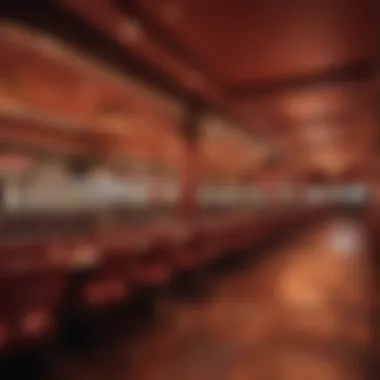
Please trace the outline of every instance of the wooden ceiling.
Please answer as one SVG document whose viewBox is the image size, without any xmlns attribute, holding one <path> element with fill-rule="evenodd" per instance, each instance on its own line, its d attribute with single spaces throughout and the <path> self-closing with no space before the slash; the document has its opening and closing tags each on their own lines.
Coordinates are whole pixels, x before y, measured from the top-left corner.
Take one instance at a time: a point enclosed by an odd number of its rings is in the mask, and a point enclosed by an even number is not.
<svg viewBox="0 0 380 380">
<path fill-rule="evenodd" d="M 0 26 L 0 41 L 4 58 L 0 64 L 0 120 L 2 124 L 0 139 L 21 143 L 30 142 L 50 145 L 50 149 L 63 150 L 69 152 L 79 151 L 83 148 L 114 156 L 121 155 L 143 159 L 170 162 L 172 166 L 176 165 L 181 155 L 178 128 L 183 112 L 183 106 L 173 99 L 167 98 L 149 87 L 100 64 L 90 57 L 81 56 L 53 37 L 19 25 L 3 22 Z"/>
<path fill-rule="evenodd" d="M 283 167 L 277 171 L 285 177 L 296 168 L 303 171 L 323 169 L 332 172 L 347 172 L 358 159 L 363 167 L 370 158 L 375 135 L 375 119 L 372 106 L 374 94 L 373 79 L 375 58 L 376 12 L 374 0 L 238 0 L 232 1 L 194 0 L 54 0 L 55 4 L 70 15 L 75 15 L 80 22 L 101 33 L 125 52 L 137 57 L 164 78 L 173 81 L 191 95 L 188 99 L 200 101 L 208 108 L 237 122 L 229 124 L 244 129 L 255 136 L 264 137 L 284 153 Z M 125 99 L 128 104 L 136 100 L 134 96 L 128 100 L 128 95 L 116 86 L 111 88 L 97 79 L 97 85 L 87 85 L 87 95 L 97 86 L 97 98 Z M 159 119 L 164 125 L 168 117 L 163 106 L 153 107 L 138 103 L 135 108 L 145 109 L 137 119 L 146 124 L 147 110 L 152 113 L 152 126 Z M 99 104 L 89 102 L 83 116 L 94 111 Z M 178 113 L 170 110 L 168 115 L 175 122 Z M 44 98 L 51 103 L 53 98 Z M 326 162 L 335 162 L 326 166 Z"/>
<path fill-rule="evenodd" d="M 374 3 L 367 0 L 271 0 L 263 1 L 241 0 L 229 1 L 207 0 L 119 0 L 119 4 L 137 15 L 147 27 L 156 31 L 157 38 L 161 38 L 163 43 L 169 45 L 196 67 L 208 74 L 210 78 L 227 87 L 253 85 L 317 73 L 346 66 L 352 63 L 369 61 L 373 56 L 374 18 Z"/>
<path fill-rule="evenodd" d="M 86 0 L 79 2 L 72 0 L 56 0 L 64 7 L 73 11 L 135 53 L 150 61 L 195 91 L 208 92 L 208 97 L 217 100 L 228 94 L 235 94 L 243 89 L 247 92 L 287 86 L 312 79 L 320 80 L 327 76 L 338 76 L 345 72 L 346 76 L 362 74 L 374 57 L 376 12 L 374 0 L 269 0 L 265 1 L 239 0 L 233 1 L 197 0 Z"/>
</svg>

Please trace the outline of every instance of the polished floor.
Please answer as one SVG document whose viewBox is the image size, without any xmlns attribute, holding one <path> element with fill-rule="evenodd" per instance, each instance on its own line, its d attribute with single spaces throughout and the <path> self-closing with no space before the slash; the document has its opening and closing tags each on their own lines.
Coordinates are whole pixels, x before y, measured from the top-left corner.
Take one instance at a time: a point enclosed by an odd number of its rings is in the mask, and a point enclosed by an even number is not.
<svg viewBox="0 0 380 380">
<path fill-rule="evenodd" d="M 127 380 L 289 380 L 356 380 L 369 378 L 370 354 L 373 350 L 373 336 L 371 316 L 371 280 L 368 251 L 360 227 L 343 219 L 331 219 L 295 238 L 284 247 L 272 250 L 265 259 L 255 260 L 214 279 L 208 286 L 207 296 L 197 299 L 180 300 L 163 296 L 157 303 L 157 317 L 155 323 L 151 324 L 133 338 L 121 335 L 103 351 L 84 358 L 58 360 L 53 368 L 52 378 L 66 380 Z"/>
</svg>

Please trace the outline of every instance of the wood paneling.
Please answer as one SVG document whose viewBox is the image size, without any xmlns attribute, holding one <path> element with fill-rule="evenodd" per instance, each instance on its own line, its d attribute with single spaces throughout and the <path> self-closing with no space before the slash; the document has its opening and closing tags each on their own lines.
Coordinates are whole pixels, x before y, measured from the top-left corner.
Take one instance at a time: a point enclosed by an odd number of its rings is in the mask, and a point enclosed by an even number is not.
<svg viewBox="0 0 380 380">
<path fill-rule="evenodd" d="M 341 66 L 348 62 L 366 59 L 373 55 L 374 21 L 373 12 L 374 3 L 370 1 L 361 2 L 356 0 L 344 1 L 295 1 L 285 2 L 274 0 L 264 2 L 247 0 L 218 2 L 214 0 L 200 1 L 181 1 L 167 0 L 163 1 L 138 0 L 134 2 L 184 46 L 211 73 L 217 75 L 222 83 L 233 84 L 269 80 L 313 72 Z"/>
<path fill-rule="evenodd" d="M 64 144 L 63 136 L 73 139 L 79 134 L 84 142 L 93 146 L 95 153 L 142 157 L 148 159 L 157 159 L 167 164 L 177 163 L 181 153 L 179 129 L 179 124 L 183 113 L 181 104 L 176 100 L 165 97 L 148 85 L 134 80 L 101 63 L 92 58 L 74 50 L 50 35 L 7 22 L 1 22 L 1 44 L 4 57 L 0 65 L 1 99 L 0 109 L 4 126 L 2 134 L 6 133 L 6 125 L 29 124 L 25 134 L 34 134 L 34 128 L 40 129 L 45 125 L 46 132 L 55 135 L 57 144 Z M 24 140 L 22 127 L 11 131 L 13 136 L 25 142 L 47 144 L 48 134 L 37 142 L 29 138 Z"/>
<path fill-rule="evenodd" d="M 260 147 L 250 136 L 239 131 L 232 125 L 224 122 L 224 120 L 214 116 L 205 116 L 201 121 L 201 127 L 203 131 L 200 143 L 200 158 L 206 173 L 215 170 L 216 176 L 224 176 L 226 180 L 239 181 L 245 175 L 249 173 L 254 173 L 263 158 L 261 154 Z"/>
<path fill-rule="evenodd" d="M 130 51 L 152 64 L 166 75 L 169 75 L 182 85 L 201 96 L 205 100 L 213 102 L 220 102 L 222 99 L 219 86 L 211 81 L 205 74 L 190 65 L 168 49 L 155 35 L 146 30 L 134 16 L 127 11 L 123 13 L 116 4 L 109 0 L 85 1 L 79 3 L 71 0 L 60 0 L 58 1 L 63 7 L 74 12 Z"/>
</svg>

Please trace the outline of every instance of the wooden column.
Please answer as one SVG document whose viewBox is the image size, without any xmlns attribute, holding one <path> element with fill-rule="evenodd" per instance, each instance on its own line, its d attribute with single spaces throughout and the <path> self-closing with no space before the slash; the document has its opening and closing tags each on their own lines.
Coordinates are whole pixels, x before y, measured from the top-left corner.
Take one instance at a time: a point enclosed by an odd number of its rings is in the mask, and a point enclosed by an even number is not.
<svg viewBox="0 0 380 380">
<path fill-rule="evenodd" d="M 199 153 L 200 131 L 200 124 L 201 108 L 198 106 L 191 106 L 187 111 L 185 115 L 181 126 L 181 130 L 183 145 L 183 149 L 181 175 L 180 191 L 179 214 L 185 218 L 192 218 L 196 214 L 197 208 L 197 191 L 199 183 Z"/>
</svg>

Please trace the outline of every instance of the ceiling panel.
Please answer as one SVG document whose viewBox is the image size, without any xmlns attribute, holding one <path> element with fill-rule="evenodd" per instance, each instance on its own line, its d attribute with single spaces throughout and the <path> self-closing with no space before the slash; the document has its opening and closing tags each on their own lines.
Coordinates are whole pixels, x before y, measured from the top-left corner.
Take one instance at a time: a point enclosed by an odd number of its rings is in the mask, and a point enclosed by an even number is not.
<svg viewBox="0 0 380 380">
<path fill-rule="evenodd" d="M 90 56 L 83 55 L 49 34 L 19 25 L 3 21 L 0 25 L 0 41 L 4 58 L 0 63 L 0 118 L 7 121 L 13 139 L 30 141 L 35 123 L 43 124 L 50 134 L 56 131 L 78 133 L 96 151 L 112 155 L 136 157 L 160 160 L 166 164 L 177 164 L 180 156 L 179 126 L 183 112 L 183 105 L 177 100 L 164 95 L 146 83 L 140 82 L 109 67 Z M 25 124 L 29 125 L 29 132 L 19 126 Z M 55 139 L 62 145 L 64 140 L 59 137 Z"/>
<path fill-rule="evenodd" d="M 332 67 L 339 67 L 349 62 L 365 60 L 372 55 L 374 28 L 374 2 L 370 0 L 295 0 L 291 1 L 273 0 L 262 1 L 242 0 L 228 1 L 206 0 L 135 0 L 134 2 L 145 14 L 152 21 L 168 32 L 170 39 L 177 41 L 198 66 L 224 83 L 230 85 L 252 82 L 259 82 L 320 71 Z"/>
<path fill-rule="evenodd" d="M 184 88 L 206 100 L 207 105 L 222 104 L 228 115 L 239 115 L 258 136 L 286 146 L 286 168 L 291 166 L 289 161 L 302 161 L 302 170 L 309 170 L 306 154 L 310 154 L 310 167 L 315 162 L 336 162 L 335 167 L 340 168 L 353 162 L 348 156 L 359 155 L 369 148 L 371 137 L 371 112 L 368 108 L 372 95 L 369 91 L 346 80 L 344 85 L 324 86 L 309 83 L 301 89 L 277 88 L 275 83 L 286 84 L 291 78 L 319 78 L 321 73 L 335 74 L 342 67 L 366 66 L 374 54 L 374 2 L 370 0 L 269 0 L 265 1 L 253 0 L 218 1 L 212 0 L 92 0 L 56 0 L 60 4 L 78 15 L 91 27 L 100 31 L 118 43 L 119 47 L 138 56 L 144 61 L 152 63 L 163 76 L 168 75 Z M 82 91 L 74 91 L 67 78 L 77 69 L 66 67 L 66 76 L 57 77 L 56 64 L 37 73 L 46 93 L 43 98 L 29 97 L 34 101 L 45 105 L 55 101 L 51 94 L 52 83 L 66 89 L 67 109 L 83 103 L 74 99 L 86 98 L 85 110 L 77 113 L 97 130 L 124 134 L 125 140 L 120 143 L 119 151 L 130 150 L 142 156 L 176 157 L 177 145 L 173 136 L 166 136 L 166 126 L 179 125 L 182 107 L 151 96 L 139 86 L 127 85 L 118 75 L 116 81 L 110 81 L 109 77 L 88 71 L 81 71 L 80 79 L 70 81 Z M 250 151 L 253 156 L 257 153 L 257 145 L 245 146 L 228 135 L 214 131 L 211 138 L 205 140 L 204 157 L 212 158 L 208 164 L 221 170 L 238 172 L 244 165 L 254 167 L 259 160 L 252 159 L 251 163 L 244 152 Z M 304 143 L 302 138 L 320 134 L 321 130 L 311 118 L 322 118 L 331 113 L 343 113 L 341 120 L 329 121 L 332 130 L 339 129 L 338 136 L 330 135 L 331 145 L 328 151 L 317 148 L 318 143 Z M 258 97 L 250 95 L 240 98 L 233 98 L 237 88 L 253 89 L 269 85 L 276 90 Z M 71 92 L 78 98 L 67 96 Z M 314 123 L 312 132 L 307 130 Z M 113 144 L 110 150 L 117 150 Z M 62 55 L 58 61 L 64 61 Z"/>
</svg>

